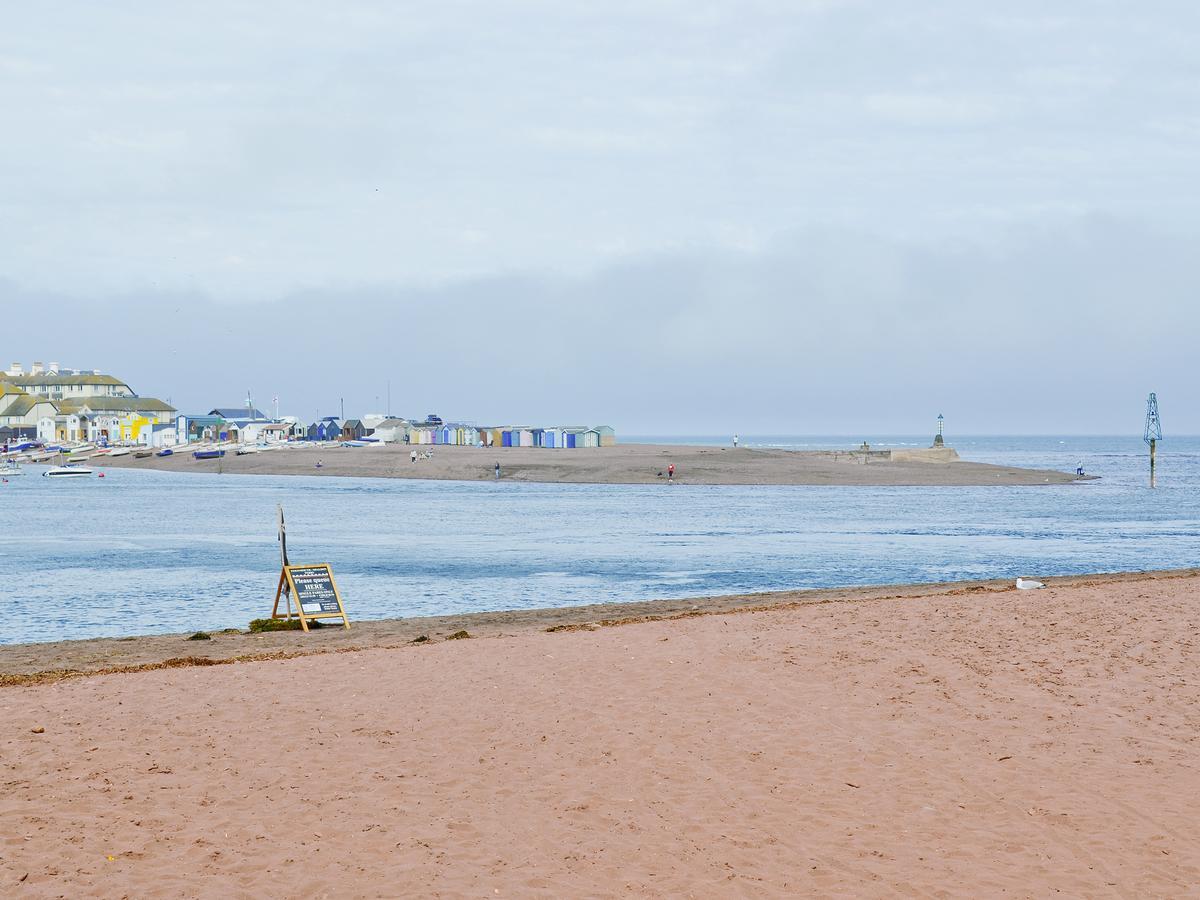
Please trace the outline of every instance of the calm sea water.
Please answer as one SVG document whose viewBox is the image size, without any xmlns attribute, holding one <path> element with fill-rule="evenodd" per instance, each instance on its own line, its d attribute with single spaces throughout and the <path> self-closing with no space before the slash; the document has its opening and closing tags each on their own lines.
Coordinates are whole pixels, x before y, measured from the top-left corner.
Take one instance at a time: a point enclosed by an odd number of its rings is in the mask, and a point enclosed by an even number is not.
<svg viewBox="0 0 1200 900">
<path fill-rule="evenodd" d="M 1161 445 L 1158 490 L 1146 488 L 1146 448 L 1137 438 L 966 437 L 953 441 L 965 459 L 1072 470 L 1080 463 L 1102 481 L 1087 484 L 1025 488 L 886 488 L 546 485 L 195 474 L 110 469 L 105 478 L 52 481 L 37 476 L 37 468 L 0 486 L 2 643 L 241 626 L 269 612 L 278 569 L 276 503 L 287 510 L 292 561 L 332 563 L 352 617 L 361 619 L 835 586 L 1134 570 L 1196 565 L 1200 559 L 1200 438 L 1173 438 Z M 848 438 L 743 436 L 746 445 L 808 449 L 853 446 Z M 927 439 L 886 436 L 871 440 L 875 446 L 926 445 Z M 658 442 L 728 443 L 728 437 L 686 438 L 661 436 L 641 439 Z"/>
</svg>

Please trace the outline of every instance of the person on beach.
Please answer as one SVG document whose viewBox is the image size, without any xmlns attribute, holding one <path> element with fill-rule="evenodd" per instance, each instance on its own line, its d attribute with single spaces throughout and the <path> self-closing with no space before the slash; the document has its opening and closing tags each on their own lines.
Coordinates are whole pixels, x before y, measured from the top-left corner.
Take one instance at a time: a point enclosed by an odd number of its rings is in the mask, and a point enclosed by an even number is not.
<svg viewBox="0 0 1200 900">
<path fill-rule="evenodd" d="M 501 468 L 498 460 L 495 465 L 494 470 L 495 480 L 500 480 L 501 476 Z"/>
<path fill-rule="evenodd" d="M 736 433 L 733 437 L 733 445 L 734 449 L 737 449 L 739 441 L 739 437 Z"/>
<path fill-rule="evenodd" d="M 322 460 L 319 458 L 315 464 L 315 468 L 319 469 L 322 468 L 323 464 Z"/>
<path fill-rule="evenodd" d="M 414 449 L 410 451 L 410 458 L 412 463 L 415 464 L 417 461 L 417 451 Z"/>
<path fill-rule="evenodd" d="M 668 479 L 668 483 L 673 483 L 673 479 L 675 470 L 675 465 L 672 463 L 668 465 L 667 471 Z"/>
</svg>

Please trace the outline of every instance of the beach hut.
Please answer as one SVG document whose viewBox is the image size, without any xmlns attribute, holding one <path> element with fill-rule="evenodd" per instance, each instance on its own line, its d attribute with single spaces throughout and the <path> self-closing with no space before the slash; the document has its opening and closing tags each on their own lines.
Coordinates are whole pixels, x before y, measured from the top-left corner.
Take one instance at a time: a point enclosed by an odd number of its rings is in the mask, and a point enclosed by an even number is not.
<svg viewBox="0 0 1200 900">
<path fill-rule="evenodd" d="M 361 420 L 355 419 L 350 419 L 343 424 L 340 430 L 340 436 L 341 440 L 361 440 L 366 434 L 366 430 Z"/>
<path fill-rule="evenodd" d="M 530 447 L 534 446 L 533 439 L 533 429 L 528 426 L 514 426 L 512 430 L 512 446 L 517 447 Z"/>
<path fill-rule="evenodd" d="M 378 423 L 374 428 L 373 436 L 382 442 L 393 443 L 403 442 L 408 435 L 411 443 L 410 426 L 408 422 L 402 419 L 394 418 L 387 418 Z"/>
<path fill-rule="evenodd" d="M 582 436 L 588 429 L 578 426 L 564 426 L 560 429 L 562 438 L 561 446 L 568 449 L 573 449 L 584 446 Z"/>
<path fill-rule="evenodd" d="M 510 429 L 505 429 L 501 431 L 501 446 L 506 447 L 513 447 L 513 431 Z"/>
<path fill-rule="evenodd" d="M 605 425 L 596 426 L 594 430 L 598 432 L 599 436 L 599 447 L 616 446 L 615 428 Z"/>
<path fill-rule="evenodd" d="M 587 448 L 598 448 L 600 445 L 600 432 L 596 429 L 587 429 L 581 434 L 582 443 L 578 442 L 581 438 L 577 437 L 577 446 L 581 446 Z"/>
</svg>

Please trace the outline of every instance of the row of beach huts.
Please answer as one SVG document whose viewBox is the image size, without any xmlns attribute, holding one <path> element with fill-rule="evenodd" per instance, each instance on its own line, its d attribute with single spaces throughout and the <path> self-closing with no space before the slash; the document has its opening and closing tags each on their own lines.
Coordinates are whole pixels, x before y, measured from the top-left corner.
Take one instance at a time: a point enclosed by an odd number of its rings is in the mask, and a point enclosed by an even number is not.
<svg viewBox="0 0 1200 900">
<path fill-rule="evenodd" d="M 332 416 L 307 426 L 302 439 L 317 441 L 342 440 L 373 440 L 384 443 L 400 443 L 414 445 L 444 445 L 490 447 L 529 447 L 567 449 L 613 446 L 616 442 L 615 430 L 610 426 L 477 426 L 469 423 L 413 422 L 404 419 L 386 418 L 379 421 L 352 419 L 340 422 Z"/>
</svg>

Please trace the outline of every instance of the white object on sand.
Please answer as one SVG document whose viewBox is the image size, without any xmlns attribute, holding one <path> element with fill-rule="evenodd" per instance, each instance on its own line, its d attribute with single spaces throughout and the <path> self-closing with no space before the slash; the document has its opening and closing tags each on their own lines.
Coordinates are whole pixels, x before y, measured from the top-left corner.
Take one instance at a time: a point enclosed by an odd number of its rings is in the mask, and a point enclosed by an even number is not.
<svg viewBox="0 0 1200 900">
<path fill-rule="evenodd" d="M 1023 590 L 1032 589 L 1040 589 L 1045 587 L 1044 583 L 1034 580 L 1018 577 L 1016 581 L 1016 587 Z"/>
</svg>

